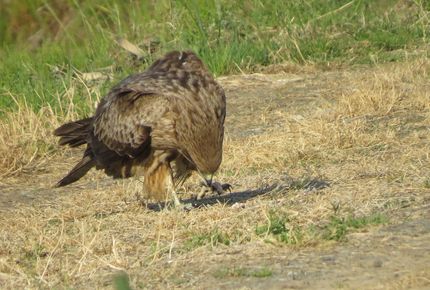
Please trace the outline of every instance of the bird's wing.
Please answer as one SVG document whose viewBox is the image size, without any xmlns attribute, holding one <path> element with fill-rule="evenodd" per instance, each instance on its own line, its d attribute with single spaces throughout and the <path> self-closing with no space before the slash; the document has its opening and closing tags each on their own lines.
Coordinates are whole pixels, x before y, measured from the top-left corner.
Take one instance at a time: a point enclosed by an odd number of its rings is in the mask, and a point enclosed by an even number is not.
<svg viewBox="0 0 430 290">
<path fill-rule="evenodd" d="M 142 152 L 149 145 L 152 126 L 169 110 L 169 104 L 168 99 L 162 96 L 153 90 L 151 91 L 150 86 L 142 86 L 143 83 L 131 84 L 126 81 L 124 85 L 114 88 L 100 104 L 97 109 L 93 125 L 95 138 L 107 147 L 122 156 L 126 155 L 134 157 Z"/>
</svg>

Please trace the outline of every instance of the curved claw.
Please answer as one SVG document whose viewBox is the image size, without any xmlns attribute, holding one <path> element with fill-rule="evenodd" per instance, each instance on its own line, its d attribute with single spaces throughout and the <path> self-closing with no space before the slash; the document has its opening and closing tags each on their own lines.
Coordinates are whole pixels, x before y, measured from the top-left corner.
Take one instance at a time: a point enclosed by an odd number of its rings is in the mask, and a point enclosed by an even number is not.
<svg viewBox="0 0 430 290">
<path fill-rule="evenodd" d="M 229 191 L 231 194 L 231 191 L 233 187 L 232 185 L 228 183 L 225 183 L 221 185 L 222 189 L 225 191 Z"/>
<path fill-rule="evenodd" d="M 230 193 L 231 191 L 232 186 L 229 184 L 228 183 L 222 184 L 218 182 L 212 182 L 212 185 L 211 183 L 210 187 L 214 193 L 215 192 L 219 194 L 218 195 L 224 194 L 227 189 Z"/>
</svg>

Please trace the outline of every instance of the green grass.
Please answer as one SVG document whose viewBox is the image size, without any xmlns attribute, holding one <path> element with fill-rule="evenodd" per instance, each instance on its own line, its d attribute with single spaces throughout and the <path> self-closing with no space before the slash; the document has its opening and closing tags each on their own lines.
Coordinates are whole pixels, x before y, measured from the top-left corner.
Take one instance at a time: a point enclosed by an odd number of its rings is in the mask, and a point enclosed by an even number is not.
<svg viewBox="0 0 430 290">
<path fill-rule="evenodd" d="M 366 216 L 362 216 L 358 217 L 352 216 L 343 217 L 339 216 L 339 209 L 333 205 L 335 214 L 330 217 L 329 221 L 319 227 L 312 226 L 308 228 L 303 228 L 297 225 L 288 218 L 286 214 L 279 211 L 270 211 L 268 217 L 268 221 L 264 224 L 256 226 L 255 232 L 259 237 L 264 237 L 266 242 L 271 242 L 274 240 L 282 244 L 301 246 L 318 243 L 319 241 L 324 240 L 345 241 L 348 233 L 371 226 L 385 224 L 388 222 L 388 218 L 384 214 L 377 213 Z"/>
<path fill-rule="evenodd" d="M 350 216 L 345 218 L 344 217 L 332 216 L 329 223 L 323 227 L 322 234 L 323 239 L 328 240 L 342 241 L 346 239 L 346 234 L 352 231 L 374 225 L 386 224 L 388 222 L 388 218 L 381 214 L 372 214 L 372 215 L 360 217 L 354 217 Z"/>
<path fill-rule="evenodd" d="M 125 273 L 124 272 L 117 274 L 114 278 L 113 283 L 114 281 L 114 289 L 117 290 L 130 290 L 132 289 L 130 285 L 129 276 Z"/>
<path fill-rule="evenodd" d="M 290 225 L 288 217 L 284 214 L 280 214 L 272 210 L 269 214 L 268 220 L 266 224 L 257 226 L 255 230 L 256 234 L 260 236 L 266 237 L 270 235 L 275 238 L 279 242 L 291 245 L 300 244 L 303 234 L 300 228 L 295 228 Z"/>
<path fill-rule="evenodd" d="M 24 102 L 37 109 L 48 104 L 61 113 L 62 96 L 68 87 L 76 86 L 72 101 L 79 105 L 80 114 L 86 115 L 92 110 L 85 101 L 94 92 L 88 92 L 86 86 L 74 79 L 74 71 L 91 72 L 112 65 L 114 74 L 112 79 L 101 84 L 98 88 L 103 95 L 114 83 L 130 73 L 144 69 L 155 58 L 172 49 L 191 49 L 196 51 L 216 75 L 227 74 L 242 71 L 256 71 L 262 66 L 284 62 L 311 63 L 320 65 L 376 63 L 403 60 L 408 53 L 427 46 L 429 29 L 429 1 L 365 0 L 349 1 L 333 0 L 285 1 L 281 0 L 269 1 L 252 0 L 230 1 L 225 0 L 129 1 L 102 0 L 90 1 L 64 0 L 8 1 L 0 0 L 0 59 L 0 111 L 9 110 Z M 141 62 L 133 61 L 114 41 L 119 35 L 139 45 L 147 53 Z M 64 74 L 60 75 L 53 74 L 53 67 L 61 67 Z"/>
<path fill-rule="evenodd" d="M 231 239 L 230 241 L 230 237 L 226 234 L 221 232 L 217 229 L 211 231 L 203 233 L 192 233 L 190 238 L 187 239 L 184 244 L 184 248 L 186 251 L 190 251 L 197 248 L 204 246 L 209 245 L 213 247 L 220 245 L 230 245 Z"/>
</svg>

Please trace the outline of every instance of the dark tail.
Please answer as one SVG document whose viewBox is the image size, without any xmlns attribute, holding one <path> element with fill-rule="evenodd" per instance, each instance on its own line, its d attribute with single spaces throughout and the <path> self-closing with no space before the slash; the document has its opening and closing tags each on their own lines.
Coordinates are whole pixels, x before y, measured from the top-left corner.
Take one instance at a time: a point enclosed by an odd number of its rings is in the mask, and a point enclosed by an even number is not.
<svg viewBox="0 0 430 290">
<path fill-rule="evenodd" d="M 77 147 L 81 145 L 86 144 L 91 129 L 91 125 L 93 118 L 88 118 L 77 121 L 67 123 L 61 126 L 54 131 L 54 135 L 60 136 L 59 145 L 68 145 L 71 147 Z"/>
<path fill-rule="evenodd" d="M 77 164 L 75 166 L 69 173 L 56 184 L 56 187 L 60 187 L 65 186 L 72 183 L 76 181 L 85 175 L 90 169 L 96 165 L 96 163 L 92 154 L 90 148 L 88 148 L 85 153 L 81 161 Z"/>
<path fill-rule="evenodd" d="M 90 134 L 92 118 L 88 118 L 65 124 L 61 126 L 54 131 L 54 135 L 58 136 L 60 137 L 59 144 L 62 145 L 68 145 L 71 147 L 77 147 L 81 145 L 86 144 Z M 92 152 L 91 147 L 88 146 L 81 161 L 62 179 L 56 184 L 56 187 L 59 187 L 67 185 L 76 181 L 85 175 L 96 163 Z"/>
</svg>

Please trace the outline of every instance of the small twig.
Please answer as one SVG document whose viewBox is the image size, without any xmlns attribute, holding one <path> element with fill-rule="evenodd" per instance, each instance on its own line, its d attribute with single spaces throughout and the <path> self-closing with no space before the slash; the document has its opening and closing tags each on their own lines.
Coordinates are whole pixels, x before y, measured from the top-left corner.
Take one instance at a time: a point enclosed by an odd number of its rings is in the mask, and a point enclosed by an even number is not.
<svg viewBox="0 0 430 290">
<path fill-rule="evenodd" d="M 128 41 L 127 39 L 123 38 L 117 38 L 116 41 L 118 44 L 120 46 L 127 51 L 133 55 L 138 59 L 142 59 L 144 56 L 145 55 L 144 51 L 137 46 Z"/>
</svg>

